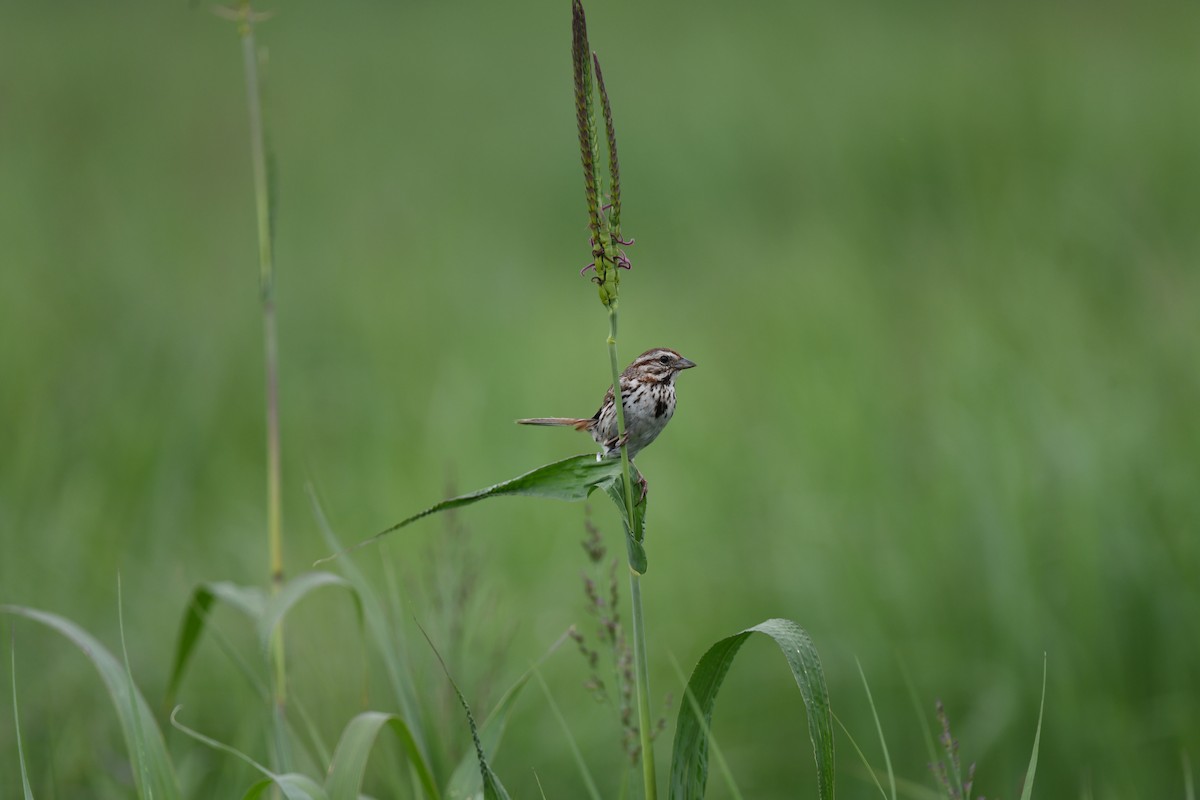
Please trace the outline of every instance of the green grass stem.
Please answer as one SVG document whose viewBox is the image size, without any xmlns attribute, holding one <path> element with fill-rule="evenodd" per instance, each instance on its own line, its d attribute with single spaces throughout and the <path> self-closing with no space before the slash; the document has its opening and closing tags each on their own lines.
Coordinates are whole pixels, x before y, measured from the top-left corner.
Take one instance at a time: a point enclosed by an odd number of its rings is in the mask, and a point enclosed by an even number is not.
<svg viewBox="0 0 1200 800">
<path fill-rule="evenodd" d="M 648 661 L 639 572 L 631 566 L 630 576 L 631 614 L 633 628 L 634 656 L 637 687 L 637 701 L 644 787 L 646 800 L 655 800 L 657 792 L 652 730 Z M 617 352 L 618 310 L 615 299 L 608 307 L 609 323 L 608 347 L 617 426 L 618 440 L 623 440 L 625 433 L 625 424 L 623 406 L 620 390 L 620 373 Z M 622 469 L 621 473 L 627 514 L 631 524 L 630 535 L 634 535 L 634 500 L 627 445 L 623 443 L 620 449 Z"/>
<path fill-rule="evenodd" d="M 272 204 L 259 71 L 259 55 L 255 40 L 253 26 L 255 16 L 249 0 L 242 0 L 239 9 L 239 33 L 241 40 L 250 134 L 257 229 L 261 308 L 263 320 L 267 440 L 267 526 L 271 593 L 278 594 L 284 582 L 281 485 L 281 464 L 278 397 L 278 344 L 274 289 Z M 282 624 L 271 634 L 270 655 L 273 678 L 273 696 L 278 767 L 287 769 L 286 749 L 281 736 L 287 700 L 286 661 L 284 630 Z"/>
</svg>

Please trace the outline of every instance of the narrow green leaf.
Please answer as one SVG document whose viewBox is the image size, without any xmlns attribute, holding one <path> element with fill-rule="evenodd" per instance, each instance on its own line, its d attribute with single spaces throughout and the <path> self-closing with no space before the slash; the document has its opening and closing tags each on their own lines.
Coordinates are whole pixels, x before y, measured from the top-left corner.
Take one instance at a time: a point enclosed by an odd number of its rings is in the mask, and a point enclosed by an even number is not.
<svg viewBox="0 0 1200 800">
<path fill-rule="evenodd" d="M 28 776 L 27 767 L 24 757 L 18 709 L 18 701 L 16 673 L 15 638 L 10 635 L 11 675 L 13 706 L 13 714 L 17 752 L 22 781 L 24 800 L 33 800 L 33 795 Z"/>
<path fill-rule="evenodd" d="M 1196 800 L 1194 781 L 1191 764 L 1186 749 L 1181 752 L 1181 758 L 1184 781 L 1184 796 L 1185 800 Z"/>
<path fill-rule="evenodd" d="M 933 764 L 938 762 L 939 758 L 934 736 L 928 717 L 917 690 L 904 661 L 902 659 L 899 664 L 901 674 L 904 680 L 914 710 L 921 724 L 923 735 L 928 757 L 928 763 Z"/>
<path fill-rule="evenodd" d="M 647 571 L 648 562 L 643 543 L 645 534 L 645 518 L 647 507 L 648 495 L 642 496 L 634 506 L 634 519 L 630 520 L 625 500 L 623 482 L 618 471 L 617 476 L 603 485 L 605 491 L 618 509 L 625 529 L 628 559 L 630 567 L 640 575 Z M 640 481 L 641 475 L 631 463 L 631 480 L 636 484 Z M 621 462 L 616 461 L 618 468 Z"/>
<path fill-rule="evenodd" d="M 179 637 L 166 693 L 166 707 L 172 706 L 192 655 L 207 623 L 208 613 L 214 602 L 218 599 L 243 613 L 257 625 L 260 621 L 268 598 L 264 591 L 255 587 L 244 587 L 228 582 L 207 582 L 194 588 L 180 627 Z"/>
<path fill-rule="evenodd" d="M 598 460 L 594 454 L 584 454 L 548 464 L 512 479 L 478 491 L 446 500 L 401 521 L 377 534 L 354 545 L 347 552 L 352 551 L 371 543 L 397 530 L 435 513 L 465 506 L 490 497 L 521 495 L 573 501 L 586 499 L 593 490 L 615 480 L 620 473 L 621 465 L 619 460 L 613 459 Z M 319 564 L 335 559 L 340 552 L 315 562 Z"/>
<path fill-rule="evenodd" d="M 480 739 L 479 732 L 469 705 L 450 673 L 440 653 L 434 645 L 425 629 L 418 623 L 417 625 L 435 655 L 465 712 L 474 746 L 481 776 L 484 800 L 510 800 L 509 795 L 490 766 L 487 759 Z"/>
<path fill-rule="evenodd" d="M 883 799 L 887 800 L 888 796 L 879 779 L 877 772 L 872 766 L 855 739 L 849 730 L 839 717 L 835 713 L 834 718 L 855 751 L 867 772 L 873 780 Z"/>
<path fill-rule="evenodd" d="M 770 636 L 783 652 L 799 688 L 807 710 L 808 722 L 818 773 L 818 799 L 827 800 L 834 798 L 834 749 L 831 712 L 828 695 L 817 651 L 808 634 L 796 623 L 783 619 L 771 619 L 717 642 L 701 658 L 691 676 L 687 690 L 703 713 L 697 714 L 690 702 L 681 703 L 673 748 L 669 797 L 681 800 L 696 800 L 704 795 L 708 772 L 707 735 L 717 695 L 736 655 L 747 638 L 755 631 Z"/>
<path fill-rule="evenodd" d="M 500 746 L 509 716 L 521 692 L 535 672 L 559 647 L 568 636 L 565 632 L 534 664 L 507 689 L 479 728 L 478 735 L 485 752 L 490 752 L 494 758 Z M 475 754 L 468 753 L 464 755 L 452 774 L 445 793 L 446 800 L 466 800 L 477 796 L 482 790 L 482 781 Z"/>
<path fill-rule="evenodd" d="M 338 575 L 327 572 L 308 572 L 289 580 L 274 596 L 270 597 L 258 621 L 258 630 L 260 641 L 264 649 L 268 647 L 275 630 L 292 607 L 310 593 L 323 587 L 330 586 L 344 587 L 350 591 L 361 627 L 363 616 L 362 604 L 357 592 L 349 581 Z"/>
<path fill-rule="evenodd" d="M 143 758 L 145 773 L 150 780 L 144 791 L 157 800 L 173 800 L 180 797 L 180 792 L 161 732 L 148 705 L 138 690 L 129 681 L 126 669 L 100 642 L 77 625 L 62 617 L 27 607 L 11 605 L 0 605 L 0 612 L 26 618 L 40 623 L 64 636 L 83 652 L 93 664 L 105 685 L 117 714 L 135 773 L 141 773 Z M 140 726 L 142 733 L 142 746 L 139 753 L 137 731 Z"/>
<path fill-rule="evenodd" d="M 571 750 L 572 755 L 589 796 L 593 800 L 601 800 L 601 796 L 584 758 L 566 720 L 539 671 L 536 675 L 539 684 Z"/>
<path fill-rule="evenodd" d="M 405 650 L 396 643 L 393 628 L 384 605 L 373 585 L 350 557 L 342 557 L 338 563 L 339 568 L 355 588 L 361 605 L 369 640 L 382 661 L 402 717 L 409 721 L 410 729 L 417 741 L 422 763 L 430 764 L 420 721 L 414 710 L 417 706 L 416 693 L 408 663 L 400 656 Z M 314 487 L 310 483 L 306 487 L 318 526 L 328 546 L 335 551 L 342 552 L 342 545 L 328 521 Z"/>
<path fill-rule="evenodd" d="M 432 800 L 438 800 L 440 795 L 432 775 L 417 745 L 415 737 L 403 719 L 395 714 L 371 711 L 361 713 L 352 719 L 344 729 L 334 754 L 325 788 L 331 798 L 356 798 L 359 793 L 369 757 L 378 734 L 384 727 L 388 727 L 398 736 L 405 751 L 409 756 L 426 796 Z"/>
<path fill-rule="evenodd" d="M 873 716 L 883 755 L 891 792 L 891 800 L 897 800 L 896 780 L 881 723 L 873 699 L 866 676 L 861 664 L 856 657 L 856 662 Z"/>
<path fill-rule="evenodd" d="M 1030 800 L 1037 766 L 1041 730 L 1043 717 L 1047 676 L 1047 658 L 1044 653 L 1042 690 L 1039 710 L 1039 714 L 1031 756 L 1025 778 L 1021 796 L 1021 800 Z"/>
<path fill-rule="evenodd" d="M 170 722 L 178 730 L 190 737 L 216 750 L 231 755 L 247 764 L 267 778 L 251 786 L 242 800 L 254 800 L 262 796 L 265 791 L 273 785 L 278 787 L 286 800 L 330 800 L 320 785 L 307 776 L 294 773 L 277 774 L 260 764 L 248 755 L 231 746 L 200 733 L 178 721 L 177 716 L 181 708 L 177 706 L 170 715 Z"/>
<path fill-rule="evenodd" d="M 147 761 L 145 740 L 140 718 L 136 710 L 134 698 L 136 691 L 127 650 L 123 620 L 123 595 L 120 577 L 118 573 L 117 583 L 119 632 L 126 684 L 130 708 L 130 715 L 133 722 L 134 748 L 136 755 L 134 762 L 136 769 L 136 784 L 139 796 L 150 800 L 154 797 L 151 778 Z"/>
</svg>

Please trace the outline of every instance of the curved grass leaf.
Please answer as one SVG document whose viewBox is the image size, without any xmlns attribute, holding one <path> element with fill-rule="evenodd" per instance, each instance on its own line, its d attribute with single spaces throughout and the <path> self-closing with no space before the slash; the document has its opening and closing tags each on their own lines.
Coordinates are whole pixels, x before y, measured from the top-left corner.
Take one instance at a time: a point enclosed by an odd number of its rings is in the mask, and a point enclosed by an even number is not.
<svg viewBox="0 0 1200 800">
<path fill-rule="evenodd" d="M 338 586 L 346 588 L 350 591 L 361 627 L 363 616 L 362 604 L 357 592 L 351 583 L 341 576 L 327 572 L 308 572 L 300 575 L 288 581 L 274 596 L 269 598 L 257 621 L 260 640 L 264 649 L 268 647 L 275 630 L 292 607 L 312 591 L 327 586 Z"/>
<path fill-rule="evenodd" d="M 522 495 L 573 501 L 586 499 L 592 491 L 612 482 L 621 474 L 621 462 L 615 459 L 598 460 L 594 454 L 584 454 L 548 464 L 512 479 L 478 491 L 446 500 L 405 519 L 373 536 L 359 542 L 343 552 L 352 551 L 374 542 L 391 533 L 435 513 L 465 506 L 490 497 Z M 317 565 L 330 561 L 342 553 L 336 553 L 316 562 Z"/>
<path fill-rule="evenodd" d="M 166 694 L 166 706 L 172 705 L 191 657 L 207 623 L 208 613 L 215 601 L 219 600 L 240 611 L 256 624 L 260 623 L 267 604 L 267 593 L 256 587 L 244 587 L 228 582 L 208 582 L 199 585 L 194 589 L 182 622 Z"/>
<path fill-rule="evenodd" d="M 265 776 L 266 779 L 253 784 L 244 796 L 242 800 L 255 800 L 273 785 L 278 787 L 285 800 L 330 800 L 322 787 L 309 777 L 298 773 L 277 774 L 260 764 L 248 755 L 233 747 L 200 733 L 178 721 L 177 717 L 180 707 L 175 707 L 170 716 L 170 722 L 178 730 L 192 738 L 214 749 L 231 755 L 246 763 Z"/>
<path fill-rule="evenodd" d="M 379 712 L 363 712 L 353 718 L 344 729 L 334 754 L 325 788 L 331 798 L 357 798 L 372 748 L 379 733 L 386 725 L 400 738 L 403 747 L 413 764 L 425 795 L 432 800 L 439 800 L 440 795 L 431 773 L 417 745 L 415 737 L 403 719 L 395 714 Z"/>
<path fill-rule="evenodd" d="M 22 606 L 0 605 L 0 612 L 26 618 L 40 623 L 66 637 L 88 657 L 104 682 L 118 716 L 135 775 L 145 776 L 145 785 L 139 787 L 139 791 L 158 800 L 175 800 L 181 797 L 180 792 L 161 732 L 148 705 L 138 690 L 133 686 L 126 669 L 99 641 L 78 626 L 66 619 L 53 614 Z"/>
<path fill-rule="evenodd" d="M 695 800 L 704 796 L 708 770 L 707 736 L 717 695 L 737 653 L 752 633 L 759 632 L 771 637 L 780 648 L 787 660 L 805 703 L 818 774 L 818 799 L 827 800 L 834 798 L 834 750 L 831 712 L 828 695 L 817 651 L 808 634 L 796 623 L 783 619 L 771 619 L 715 643 L 699 661 L 688 683 L 687 692 L 696 702 L 681 703 L 673 748 L 669 797 L 679 800 Z"/>
<path fill-rule="evenodd" d="M 1035 736 L 1032 752 L 1025 779 L 1021 796 L 1021 800 L 1030 800 L 1037 766 L 1041 730 L 1044 708 L 1047 670 L 1046 659 L 1044 654 L 1043 673 L 1043 679 L 1038 721 Z"/>
</svg>

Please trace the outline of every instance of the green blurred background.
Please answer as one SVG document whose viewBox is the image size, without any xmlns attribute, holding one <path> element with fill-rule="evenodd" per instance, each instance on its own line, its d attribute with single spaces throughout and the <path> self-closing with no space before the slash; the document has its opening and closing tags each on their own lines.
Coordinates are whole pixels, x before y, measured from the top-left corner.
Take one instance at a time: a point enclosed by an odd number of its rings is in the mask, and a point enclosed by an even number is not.
<svg viewBox="0 0 1200 800">
<path fill-rule="evenodd" d="M 1196 85 L 1200 8 L 1195 3 L 645 3 L 591 1 L 588 19 L 616 110 L 632 270 L 622 280 L 622 358 L 665 344 L 694 359 L 672 428 L 638 460 L 652 484 L 646 604 L 655 692 L 679 691 L 671 656 L 686 670 L 715 639 L 778 615 L 807 626 L 822 653 L 835 711 L 881 765 L 855 657 L 867 671 L 899 775 L 931 786 L 919 719 L 901 676 L 907 670 L 926 710 L 944 699 L 967 761 L 978 760 L 977 794 L 1016 798 L 1035 727 L 1043 652 L 1050 669 L 1036 797 L 1182 798 L 1184 752 L 1200 763 L 1200 324 L 1200 96 Z M 74 619 L 117 648 L 117 572 L 133 671 L 152 702 L 163 695 L 176 628 L 192 586 L 207 579 L 266 584 L 262 356 L 251 176 L 239 44 L 232 26 L 184 3 L 4 3 L 0 24 L 0 597 Z M 270 50 L 266 95 L 279 176 L 278 272 L 287 564 L 295 574 L 326 553 L 302 490 L 313 479 L 344 539 L 362 537 L 435 500 L 589 448 L 582 436 L 512 426 L 517 416 L 592 413 L 608 383 L 603 310 L 578 270 L 589 258 L 569 73 L 568 2 L 468 2 L 279 3 L 259 38 Z M 505 686 L 573 622 L 588 625 L 581 587 L 583 515 L 579 506 L 514 499 L 462 512 L 470 548 L 454 551 L 437 520 L 397 535 L 383 551 L 408 582 L 469 559 L 480 569 L 471 670 Z M 86 661 L 51 633 L 5 621 L 15 640 L 22 724 L 39 797 L 129 796 L 116 717 Z M 715 732 L 747 798 L 811 796 L 813 770 L 801 701 L 778 653 L 756 641 L 741 656 L 716 711 Z M 299 608 L 288 631 L 294 686 L 330 738 L 360 709 L 361 658 L 347 601 L 332 593 Z M 543 696 L 527 693 L 495 766 L 516 796 L 580 797 L 583 787 Z M 186 721 L 265 760 L 265 710 L 248 701 L 237 670 L 209 641 L 181 696 Z M 586 694 L 584 662 L 566 647 L 544 671 L 607 794 L 623 773 L 613 716 Z M 245 767 L 169 731 L 186 784 L 232 797 L 252 779 Z M 11 706 L 0 711 L 0 796 L 17 792 Z M 872 796 L 845 739 L 838 748 L 843 797 Z M 436 624 L 437 605 L 413 587 L 411 612 Z M 253 662 L 255 643 L 232 616 L 220 619 Z M 616 517 L 600 503 L 592 512 L 617 552 Z"/>
</svg>

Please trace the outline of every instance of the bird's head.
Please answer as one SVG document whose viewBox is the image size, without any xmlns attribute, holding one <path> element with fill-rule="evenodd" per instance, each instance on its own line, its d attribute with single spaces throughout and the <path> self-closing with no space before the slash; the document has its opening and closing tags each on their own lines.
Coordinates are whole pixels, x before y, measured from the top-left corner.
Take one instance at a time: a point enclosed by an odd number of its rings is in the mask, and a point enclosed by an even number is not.
<svg viewBox="0 0 1200 800">
<path fill-rule="evenodd" d="M 659 382 L 671 384 L 678 373 L 683 370 L 695 367 L 695 363 L 669 348 L 653 348 L 640 355 L 629 367 L 625 372 L 625 376 L 651 383 Z"/>
</svg>

